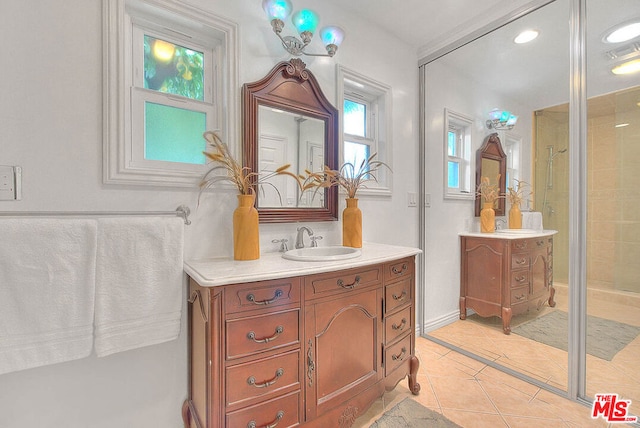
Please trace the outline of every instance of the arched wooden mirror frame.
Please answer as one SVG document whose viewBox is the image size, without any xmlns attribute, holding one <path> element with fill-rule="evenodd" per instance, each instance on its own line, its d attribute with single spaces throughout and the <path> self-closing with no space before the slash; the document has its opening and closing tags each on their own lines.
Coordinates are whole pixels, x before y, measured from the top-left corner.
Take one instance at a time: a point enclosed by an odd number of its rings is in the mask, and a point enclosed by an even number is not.
<svg viewBox="0 0 640 428">
<path fill-rule="evenodd" d="M 324 163 L 331 169 L 337 169 L 338 155 L 338 111 L 326 98 L 313 74 L 308 70 L 302 60 L 295 58 L 287 62 L 280 62 L 261 80 L 243 85 L 243 128 L 244 150 L 243 163 L 253 171 L 259 171 L 259 137 L 258 110 L 261 105 L 318 119 L 324 122 Z M 256 197 L 256 205 L 261 223 L 273 223 L 307 221 L 336 221 L 338 217 L 338 193 L 336 187 L 320 190 L 325 192 L 323 207 L 311 208 L 286 207 L 280 208 L 261 208 L 259 203 L 260 191 Z"/>
<path fill-rule="evenodd" d="M 493 133 L 486 137 L 482 145 L 476 152 L 476 190 L 478 189 L 482 176 L 487 174 L 488 163 L 492 162 L 496 162 L 497 168 L 491 168 L 491 170 L 496 169 L 500 175 L 499 180 L 499 194 L 503 196 L 506 192 L 506 178 L 507 160 L 506 155 L 502 148 L 498 133 Z M 497 200 L 494 208 L 496 216 L 505 216 L 505 198 L 502 197 Z M 480 216 L 481 206 L 481 197 L 476 194 L 475 205 L 475 216 Z M 495 182 L 495 176 L 489 176 L 491 182 Z M 489 174 L 494 175 L 492 170 Z M 483 174 L 483 164 L 485 170 Z"/>
</svg>

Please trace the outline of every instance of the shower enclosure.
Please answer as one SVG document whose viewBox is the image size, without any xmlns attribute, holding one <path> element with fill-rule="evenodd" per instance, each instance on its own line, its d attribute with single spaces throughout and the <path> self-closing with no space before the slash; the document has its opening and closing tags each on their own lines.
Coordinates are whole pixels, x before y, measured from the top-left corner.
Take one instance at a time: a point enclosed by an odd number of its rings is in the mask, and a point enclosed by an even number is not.
<svg viewBox="0 0 640 428">
<path fill-rule="evenodd" d="M 613 292 L 640 293 L 640 266 L 636 257 L 640 252 L 640 176 L 637 172 L 640 167 L 640 129 L 639 116 L 640 86 L 588 99 L 588 168 L 587 263 L 587 288 Z M 559 230 L 559 236 L 568 235 L 569 157 L 564 155 L 568 144 L 569 110 L 568 104 L 535 111 L 535 122 L 535 209 L 542 212 L 545 228 Z M 554 252 L 554 282 L 567 284 L 568 250 L 560 238 Z"/>
</svg>

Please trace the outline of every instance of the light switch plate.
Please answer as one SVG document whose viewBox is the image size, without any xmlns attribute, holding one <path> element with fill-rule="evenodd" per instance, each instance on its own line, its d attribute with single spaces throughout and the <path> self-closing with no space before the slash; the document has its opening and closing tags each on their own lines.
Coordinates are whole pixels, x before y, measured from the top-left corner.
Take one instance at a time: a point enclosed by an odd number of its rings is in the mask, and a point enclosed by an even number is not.
<svg viewBox="0 0 640 428">
<path fill-rule="evenodd" d="M 19 192 L 18 190 L 19 184 L 16 179 L 16 167 L 3 165 L 0 165 L 0 201 L 10 201 L 17 200 Z M 21 177 L 21 170 L 19 167 L 17 168 L 20 172 L 19 176 Z"/>
</svg>

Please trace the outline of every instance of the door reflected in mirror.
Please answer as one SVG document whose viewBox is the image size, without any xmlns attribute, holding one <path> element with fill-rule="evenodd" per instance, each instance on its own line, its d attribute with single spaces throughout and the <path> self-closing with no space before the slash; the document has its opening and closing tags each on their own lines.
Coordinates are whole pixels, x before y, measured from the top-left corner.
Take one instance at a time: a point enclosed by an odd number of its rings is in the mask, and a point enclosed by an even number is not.
<svg viewBox="0 0 640 428">
<path fill-rule="evenodd" d="M 305 170 L 316 172 L 322 171 L 325 165 L 324 158 L 325 124 L 323 120 L 279 109 L 261 105 L 258 110 L 258 120 L 259 144 L 258 157 L 259 169 L 263 175 L 267 175 L 283 165 L 290 164 L 290 171 L 299 175 L 306 175 Z M 258 208 L 318 208 L 324 206 L 325 192 L 310 189 L 302 193 L 294 180 L 282 175 L 278 175 L 271 178 L 261 187 Z"/>
</svg>

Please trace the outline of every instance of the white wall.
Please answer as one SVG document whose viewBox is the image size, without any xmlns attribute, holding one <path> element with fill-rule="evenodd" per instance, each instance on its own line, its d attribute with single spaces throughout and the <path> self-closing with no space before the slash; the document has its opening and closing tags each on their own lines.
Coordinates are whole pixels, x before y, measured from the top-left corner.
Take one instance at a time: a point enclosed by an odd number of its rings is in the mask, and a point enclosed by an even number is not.
<svg viewBox="0 0 640 428">
<path fill-rule="evenodd" d="M 20 165 L 23 169 L 23 200 L 16 202 L 0 202 L 0 211 L 71 210 L 124 210 L 128 211 L 173 210 L 182 203 L 191 207 L 193 224 L 186 229 L 185 258 L 228 256 L 232 254 L 230 225 L 236 197 L 228 191 L 205 194 L 196 212 L 197 190 L 102 184 L 102 81 L 101 2 L 97 0 L 3 0 L 0 15 L 0 37 L 3 41 L 0 113 L 0 165 Z M 183 331 L 177 341 L 101 358 L 94 357 L 0 376 L 0 426 L 4 428 L 25 427 L 177 427 L 181 424 L 180 407 L 187 394 L 186 318 L 183 314 Z M 335 23 L 346 29 L 346 39 L 335 58 L 304 58 L 331 102 L 336 102 L 336 64 L 340 64 L 393 87 L 393 196 L 389 198 L 361 198 L 364 221 L 364 240 L 411 246 L 418 246 L 417 208 L 407 208 L 407 192 L 417 192 L 418 143 L 417 100 L 417 61 L 415 52 L 354 15 L 345 15 L 318 2 L 296 0 L 295 7 L 314 6 L 325 23 Z M 269 27 L 258 0 L 192 0 L 191 4 L 238 22 L 240 32 L 239 83 L 254 81 L 264 76 L 278 61 L 290 59 Z M 287 237 L 292 243 L 296 224 L 261 225 L 261 247 L 263 252 L 278 250 L 273 238 Z M 324 235 L 323 245 L 340 243 L 340 222 L 311 224 L 317 234 Z"/>
</svg>

